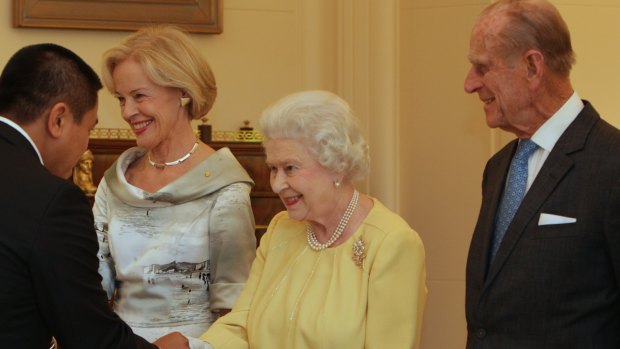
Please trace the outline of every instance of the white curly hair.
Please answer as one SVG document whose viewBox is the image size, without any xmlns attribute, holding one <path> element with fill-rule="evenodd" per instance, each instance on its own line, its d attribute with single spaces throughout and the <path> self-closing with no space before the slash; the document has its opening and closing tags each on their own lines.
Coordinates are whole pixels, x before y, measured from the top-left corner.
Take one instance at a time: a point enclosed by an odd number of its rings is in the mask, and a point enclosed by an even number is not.
<svg viewBox="0 0 620 349">
<path fill-rule="evenodd" d="M 369 173 L 369 157 L 368 146 L 360 131 L 357 118 L 349 106 L 342 98 L 328 91 L 311 90 L 291 94 L 279 100 L 264 111 L 259 122 L 259 126 L 263 135 L 265 142 L 275 139 L 292 139 L 302 142 L 316 158 L 322 166 L 343 175 L 344 179 L 352 182 L 364 179 Z"/>
</svg>

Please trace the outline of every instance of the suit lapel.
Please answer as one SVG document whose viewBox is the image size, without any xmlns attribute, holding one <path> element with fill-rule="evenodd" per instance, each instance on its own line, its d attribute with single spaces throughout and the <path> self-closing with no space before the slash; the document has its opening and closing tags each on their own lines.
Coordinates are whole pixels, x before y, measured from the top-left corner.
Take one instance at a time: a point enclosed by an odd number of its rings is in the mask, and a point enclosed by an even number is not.
<svg viewBox="0 0 620 349">
<path fill-rule="evenodd" d="M 554 147 L 527 193 L 518 209 L 512 222 L 508 228 L 494 260 L 489 269 L 485 283 L 485 289 L 488 288 L 503 266 L 531 221 L 538 218 L 540 207 L 553 192 L 559 183 L 573 167 L 574 163 L 570 154 L 583 149 L 588 135 L 599 116 L 590 104 L 584 101 L 585 107 L 560 138 Z M 494 217 L 502 190 L 497 190 L 499 198 L 493 198 L 495 209 L 493 213 Z M 500 185 L 504 185 L 507 168 L 502 166 L 500 171 L 504 177 Z M 491 217 L 490 229 L 491 235 L 494 228 L 493 219 Z M 490 238 L 485 249 L 490 248 Z"/>
</svg>

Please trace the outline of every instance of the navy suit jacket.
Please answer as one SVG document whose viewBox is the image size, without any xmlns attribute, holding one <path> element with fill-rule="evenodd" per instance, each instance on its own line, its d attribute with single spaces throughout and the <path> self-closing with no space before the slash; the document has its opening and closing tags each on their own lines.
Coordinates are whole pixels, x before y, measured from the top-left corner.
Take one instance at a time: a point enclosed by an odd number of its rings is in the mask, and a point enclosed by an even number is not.
<svg viewBox="0 0 620 349">
<path fill-rule="evenodd" d="M 121 348 L 157 348 L 134 334 L 130 328 L 109 309 L 106 295 L 101 286 L 101 279 L 98 273 L 97 239 L 93 224 L 92 211 L 86 198 L 79 188 L 69 181 L 52 175 L 41 163 L 32 145 L 18 132 L 7 124 L 0 122 L 0 212 L 0 348 L 38 349 L 49 348 L 51 336 L 55 336 L 62 349 Z"/>
<path fill-rule="evenodd" d="M 505 235 L 493 263 L 489 266 L 489 255 L 496 211 L 501 197 L 511 159 L 516 149 L 517 141 L 511 142 L 491 158 L 485 168 L 482 187 L 483 199 L 478 221 L 472 239 L 467 263 L 466 280 L 466 313 L 468 330 L 467 349 L 536 349 L 541 348 L 574 349 L 620 349 L 620 131 L 603 120 L 588 102 L 584 101 L 585 107 L 560 138 L 551 152 L 525 197 Z M 538 225 L 542 213 L 576 218 L 576 222 L 567 224 Z"/>
</svg>

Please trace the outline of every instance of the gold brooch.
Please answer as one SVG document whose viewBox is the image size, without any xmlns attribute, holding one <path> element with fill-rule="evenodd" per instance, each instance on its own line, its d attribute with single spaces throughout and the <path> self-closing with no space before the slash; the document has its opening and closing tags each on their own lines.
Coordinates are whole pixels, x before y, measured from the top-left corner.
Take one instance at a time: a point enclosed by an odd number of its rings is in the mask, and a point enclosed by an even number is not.
<svg viewBox="0 0 620 349">
<path fill-rule="evenodd" d="M 363 268 L 363 262 L 366 257 L 365 248 L 365 244 L 361 237 L 358 240 L 353 243 L 352 248 L 353 254 L 352 258 L 357 267 Z"/>
</svg>

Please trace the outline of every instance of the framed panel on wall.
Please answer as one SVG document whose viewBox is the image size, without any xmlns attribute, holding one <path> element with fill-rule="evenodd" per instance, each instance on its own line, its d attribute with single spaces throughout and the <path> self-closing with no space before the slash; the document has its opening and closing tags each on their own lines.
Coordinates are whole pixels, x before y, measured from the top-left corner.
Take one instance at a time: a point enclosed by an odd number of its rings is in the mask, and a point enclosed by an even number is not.
<svg viewBox="0 0 620 349">
<path fill-rule="evenodd" d="M 13 0 L 13 18 L 15 27 L 119 30 L 134 30 L 147 25 L 161 23 L 174 24 L 190 32 L 216 34 L 222 33 L 222 0 Z"/>
</svg>

